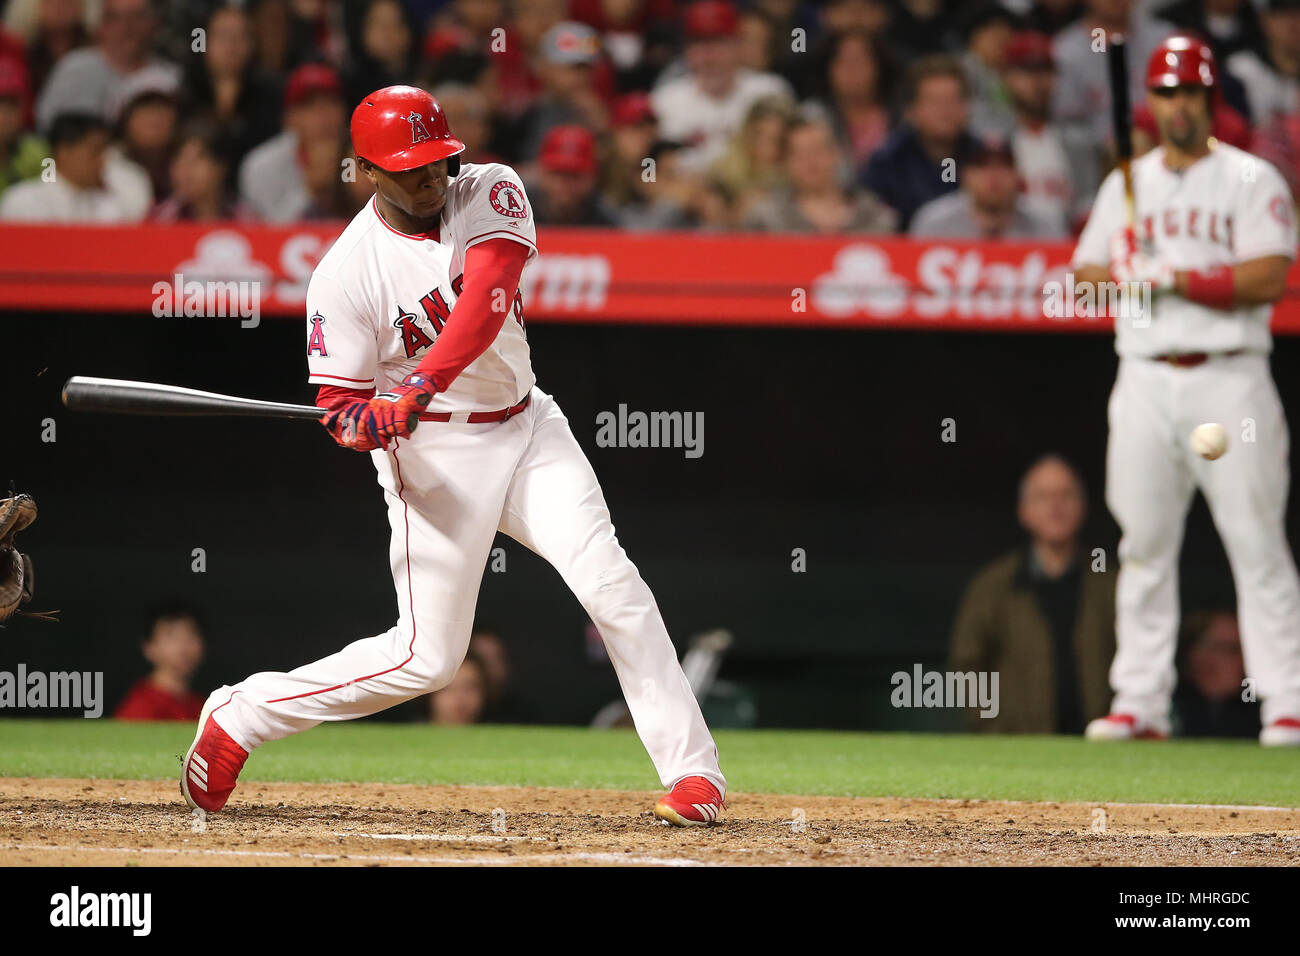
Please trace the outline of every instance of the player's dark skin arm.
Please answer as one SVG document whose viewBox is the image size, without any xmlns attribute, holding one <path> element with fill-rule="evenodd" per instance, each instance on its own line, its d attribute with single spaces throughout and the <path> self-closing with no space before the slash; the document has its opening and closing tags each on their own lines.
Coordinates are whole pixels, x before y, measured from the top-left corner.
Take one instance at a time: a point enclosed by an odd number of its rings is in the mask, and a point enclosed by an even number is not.
<svg viewBox="0 0 1300 956">
<path fill-rule="evenodd" d="M 1284 295 L 1291 260 L 1283 256 L 1266 256 L 1241 263 L 1233 266 L 1233 306 L 1249 306 L 1275 303 Z M 1077 290 L 1081 286 L 1095 286 L 1100 283 L 1113 281 L 1109 268 L 1095 265 L 1084 265 L 1073 270 Z M 1176 270 L 1174 276 L 1174 293 L 1186 297 L 1190 272 L 1186 270 Z"/>
</svg>

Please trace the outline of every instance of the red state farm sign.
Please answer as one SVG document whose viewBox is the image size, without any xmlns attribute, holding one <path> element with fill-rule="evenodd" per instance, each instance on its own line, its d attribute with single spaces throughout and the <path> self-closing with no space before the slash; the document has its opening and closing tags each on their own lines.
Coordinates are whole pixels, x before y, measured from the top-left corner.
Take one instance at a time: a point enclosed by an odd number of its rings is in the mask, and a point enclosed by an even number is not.
<svg viewBox="0 0 1300 956">
<path fill-rule="evenodd" d="M 541 229 L 539 256 L 525 273 L 525 313 L 528 320 L 760 326 L 828 326 L 1043 331 L 1110 330 L 1110 319 L 1076 316 L 1060 294 L 1066 283 L 1069 243 L 943 243 L 900 238 L 772 236 L 677 233 L 631 234 L 611 230 Z M 307 283 L 314 267 L 341 230 L 342 223 L 316 223 L 285 227 L 228 223 L 216 225 L 147 225 L 124 227 L 6 225 L 0 232 L 0 308 L 211 314 L 211 287 L 235 284 L 256 291 L 260 315 L 302 318 Z M 1287 298 L 1276 308 L 1274 331 L 1300 334 L 1300 307 Z M 172 311 L 157 310 L 164 289 Z M 187 297 L 185 290 L 206 287 L 210 293 Z"/>
</svg>

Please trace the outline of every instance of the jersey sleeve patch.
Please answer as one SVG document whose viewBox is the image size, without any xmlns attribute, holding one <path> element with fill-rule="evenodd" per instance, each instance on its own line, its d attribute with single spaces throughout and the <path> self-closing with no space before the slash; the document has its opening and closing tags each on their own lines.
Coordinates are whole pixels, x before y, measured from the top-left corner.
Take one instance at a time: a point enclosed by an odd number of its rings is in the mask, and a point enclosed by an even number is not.
<svg viewBox="0 0 1300 956">
<path fill-rule="evenodd" d="M 493 209 L 500 215 L 515 219 L 523 219 L 528 217 L 528 211 L 525 197 L 518 184 L 509 180 L 499 180 L 489 190 L 489 201 Z"/>
</svg>

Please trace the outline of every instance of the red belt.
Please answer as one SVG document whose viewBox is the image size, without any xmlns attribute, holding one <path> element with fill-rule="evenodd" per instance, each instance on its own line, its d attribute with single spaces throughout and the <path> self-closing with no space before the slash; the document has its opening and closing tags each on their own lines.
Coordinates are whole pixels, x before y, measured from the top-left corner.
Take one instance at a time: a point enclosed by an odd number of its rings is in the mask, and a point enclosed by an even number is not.
<svg viewBox="0 0 1300 956">
<path fill-rule="evenodd" d="M 529 403 L 530 396 L 526 395 L 518 404 L 508 408 L 494 411 L 469 413 L 465 421 L 472 424 L 501 422 L 507 420 L 523 411 Z M 422 412 L 419 416 L 420 421 L 450 422 L 456 413 L 448 412 Z"/>
<path fill-rule="evenodd" d="M 1243 354 L 1244 348 L 1231 351 L 1211 354 L 1206 352 L 1184 353 L 1170 353 L 1154 356 L 1155 360 L 1167 363 L 1180 368 L 1186 368 L 1195 367 L 1203 364 L 1213 357 L 1229 357 Z"/>
</svg>

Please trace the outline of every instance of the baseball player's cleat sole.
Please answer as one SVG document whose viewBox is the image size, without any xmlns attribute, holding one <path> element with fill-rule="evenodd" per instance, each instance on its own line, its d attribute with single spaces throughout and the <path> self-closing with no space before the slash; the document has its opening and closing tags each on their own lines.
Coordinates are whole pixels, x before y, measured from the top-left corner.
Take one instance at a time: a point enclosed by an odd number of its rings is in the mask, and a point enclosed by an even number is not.
<svg viewBox="0 0 1300 956">
<path fill-rule="evenodd" d="M 216 812 L 223 808 L 235 786 L 240 771 L 248 756 L 247 752 L 230 738 L 211 717 L 219 696 L 229 699 L 229 695 L 222 693 L 228 688 L 220 688 L 209 696 L 200 715 L 195 738 L 182 763 L 180 782 L 181 792 L 190 807 L 207 812 Z"/>
<path fill-rule="evenodd" d="M 1085 730 L 1085 738 L 1092 741 L 1135 740 L 1164 740 L 1168 738 L 1168 734 L 1139 723 L 1131 714 L 1112 714 L 1105 717 L 1095 719 L 1088 724 Z"/>
<path fill-rule="evenodd" d="M 1292 718 L 1281 718 L 1261 729 L 1259 738 L 1261 746 L 1270 747 L 1300 747 L 1300 719 Z"/>
<path fill-rule="evenodd" d="M 663 796 L 656 804 L 653 812 L 656 817 L 672 825 L 681 827 L 708 826 L 716 823 L 725 804 L 717 788 L 704 778 L 696 776 L 680 780 L 670 793 Z"/>
</svg>

